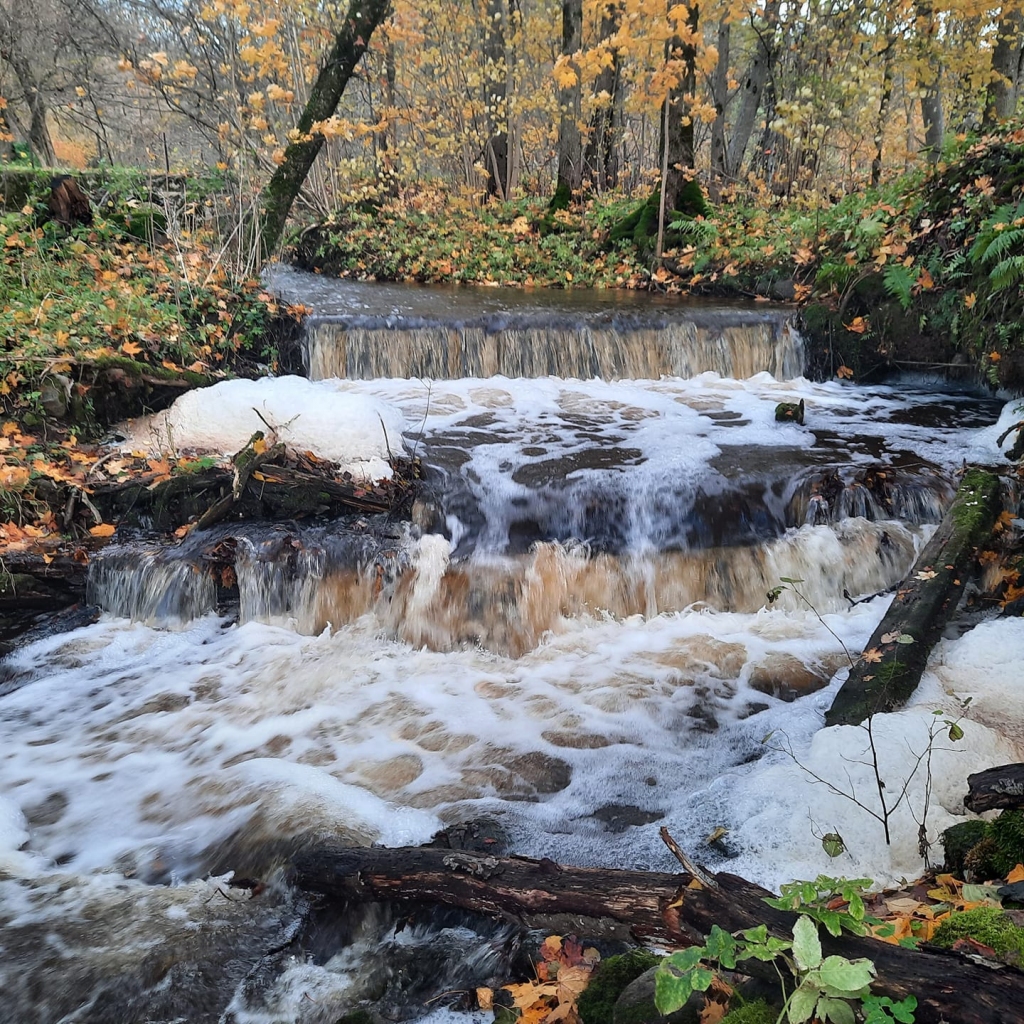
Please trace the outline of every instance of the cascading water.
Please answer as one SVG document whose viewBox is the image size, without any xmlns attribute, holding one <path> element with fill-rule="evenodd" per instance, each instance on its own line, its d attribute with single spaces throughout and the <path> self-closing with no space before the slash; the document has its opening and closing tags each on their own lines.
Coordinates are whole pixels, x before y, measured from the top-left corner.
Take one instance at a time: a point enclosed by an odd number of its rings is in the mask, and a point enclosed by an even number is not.
<svg viewBox="0 0 1024 1024">
<path fill-rule="evenodd" d="M 699 307 L 642 297 L 549 297 L 334 284 L 287 273 L 278 287 L 318 308 L 306 347 L 313 374 L 356 369 L 318 395 L 355 394 L 385 405 L 405 426 L 405 441 L 431 476 L 412 526 L 376 520 L 220 527 L 172 549 L 122 547 L 95 561 L 89 593 L 109 612 L 98 624 L 17 650 L 2 667 L 0 801 L 0 1021 L 201 1019 L 179 995 L 196 986 L 193 1006 L 237 1024 L 334 1020 L 362 999 L 385 1000 L 393 1017 L 422 1012 L 366 984 L 365 956 L 396 955 L 390 920 L 316 923 L 298 895 L 274 884 L 262 895 L 204 879 L 210 871 L 271 872 L 278 851 L 325 842 L 416 844 L 449 823 L 496 816 L 517 852 L 571 862 L 671 869 L 656 822 L 709 863 L 724 855 L 702 844 L 713 828 L 729 828 L 730 869 L 767 884 L 820 872 L 908 874 L 916 865 L 917 827 L 908 817 L 891 851 L 857 807 L 810 783 L 783 753 L 788 746 L 819 774 L 859 784 L 858 729 L 818 731 L 834 688 L 884 612 L 884 592 L 902 578 L 951 496 L 960 462 L 994 457 L 999 406 L 922 381 L 866 388 L 799 377 L 800 338 L 778 310 Z M 878 721 L 887 772 L 897 778 L 943 691 L 976 694 L 961 751 L 935 754 L 932 830 L 950 823 L 967 772 L 1022 757 L 1024 738 L 1007 730 L 1005 709 L 1016 640 L 993 643 L 985 625 L 943 645 L 916 709 Z M 432 941 L 465 965 L 459 984 L 483 984 L 494 964 L 466 954 L 465 934 L 448 922 Z M 839 869 L 827 863 L 813 829 L 841 830 L 851 850 Z M 776 403 L 804 399 L 807 425 L 774 422 Z M 206 974 L 192 962 L 195 934 L 210 935 Z M 65 953 L 78 965 L 64 984 L 51 982 Z M 769 606 L 764 595 L 784 578 L 800 580 Z"/>
</svg>

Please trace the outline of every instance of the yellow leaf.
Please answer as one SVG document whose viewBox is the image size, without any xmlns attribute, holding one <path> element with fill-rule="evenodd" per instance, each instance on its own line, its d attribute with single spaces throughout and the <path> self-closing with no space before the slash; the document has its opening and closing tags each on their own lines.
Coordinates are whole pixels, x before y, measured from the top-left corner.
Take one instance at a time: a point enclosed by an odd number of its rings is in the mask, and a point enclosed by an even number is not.
<svg viewBox="0 0 1024 1024">
<path fill-rule="evenodd" d="M 492 1009 L 493 1005 L 493 989 L 485 987 L 477 987 L 476 994 L 478 1005 L 481 1010 L 488 1011 Z"/>
<path fill-rule="evenodd" d="M 133 357 L 139 354 L 142 350 L 141 346 L 134 342 L 126 341 L 120 347 L 122 352 Z"/>
<path fill-rule="evenodd" d="M 862 660 L 869 663 L 879 663 L 882 659 L 882 653 L 876 648 L 870 648 L 862 653 Z"/>
<path fill-rule="evenodd" d="M 1007 883 L 1012 884 L 1019 882 L 1024 881 L 1024 864 L 1017 864 L 1009 873 L 1007 877 Z"/>
<path fill-rule="evenodd" d="M 976 297 L 975 293 L 970 293 L 964 296 L 964 304 L 968 310 L 973 309 L 976 303 Z"/>
<path fill-rule="evenodd" d="M 862 316 L 858 316 L 849 323 L 843 325 L 845 329 L 853 333 L 862 334 L 866 332 L 870 325 L 868 318 Z"/>
<path fill-rule="evenodd" d="M 116 528 L 113 524 L 104 523 L 90 528 L 89 532 L 91 536 L 99 538 L 104 538 L 112 536 L 115 532 Z"/>
</svg>

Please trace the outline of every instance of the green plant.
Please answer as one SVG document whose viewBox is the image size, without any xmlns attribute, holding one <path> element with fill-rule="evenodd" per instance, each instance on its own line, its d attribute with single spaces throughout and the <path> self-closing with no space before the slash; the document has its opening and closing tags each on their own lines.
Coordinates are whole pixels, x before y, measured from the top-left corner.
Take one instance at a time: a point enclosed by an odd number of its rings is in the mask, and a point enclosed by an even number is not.
<svg viewBox="0 0 1024 1024">
<path fill-rule="evenodd" d="M 855 1004 L 867 1015 L 874 1014 L 872 1024 L 882 1024 L 887 1021 L 913 1022 L 916 1000 L 911 998 L 898 1003 L 870 996 L 870 984 L 876 973 L 873 962 L 862 958 L 853 960 L 837 955 L 823 956 L 816 923 L 804 913 L 794 924 L 792 941 L 772 937 L 764 924 L 732 935 L 713 925 L 704 946 L 688 948 L 668 957 L 657 969 L 655 1003 L 660 1013 L 666 1016 L 682 1007 L 694 992 L 707 991 L 721 969 L 733 970 L 745 960 L 753 959 L 773 963 L 782 987 L 783 1005 L 776 1023 L 803 1024 L 815 1018 L 823 1024 L 856 1024 Z M 789 993 L 780 962 L 792 978 L 793 988 Z M 856 880 L 850 884 L 854 893 L 864 880 Z M 793 883 L 798 886 L 812 883 Z"/>
<path fill-rule="evenodd" d="M 713 924 L 705 945 L 689 947 L 668 957 L 658 968 L 655 978 L 655 1003 L 660 1013 L 667 1015 L 682 1007 L 695 991 L 707 991 L 719 969 L 734 970 L 740 962 L 753 958 L 765 962 L 774 962 L 778 956 L 791 948 L 792 943 L 769 935 L 766 924 L 741 931 L 738 938 Z"/>
<path fill-rule="evenodd" d="M 823 957 L 817 927 L 807 916 L 801 916 L 794 926 L 792 951 L 796 967 L 797 985 L 783 1007 L 790 1024 L 803 1024 L 813 1018 L 837 1024 L 856 1024 L 851 1000 L 862 1000 L 869 995 L 869 986 L 875 974 L 874 964 L 868 959 L 851 960 L 840 956 Z"/>
<path fill-rule="evenodd" d="M 1015 205 L 1008 204 L 999 208 L 991 217 L 986 219 L 970 251 L 970 258 L 988 270 L 988 276 L 992 289 L 996 292 L 1019 285 L 1024 279 L 1024 201 Z"/>
<path fill-rule="evenodd" d="M 899 1022 L 899 1024 L 913 1024 L 915 1019 L 914 1012 L 917 1006 L 916 996 L 910 995 L 895 1003 L 890 997 L 867 995 L 862 1001 L 862 1007 L 864 1014 L 864 1024 L 890 1024 L 890 1022 Z"/>
<path fill-rule="evenodd" d="M 864 878 L 856 879 L 834 878 L 820 874 L 814 881 L 797 881 L 781 886 L 779 897 L 766 897 L 765 902 L 776 909 L 799 912 L 822 924 L 831 935 L 838 937 L 844 929 L 856 935 L 862 935 L 868 932 L 866 925 L 879 923 L 876 919 L 866 915 L 863 896 L 873 884 L 872 880 Z"/>
</svg>

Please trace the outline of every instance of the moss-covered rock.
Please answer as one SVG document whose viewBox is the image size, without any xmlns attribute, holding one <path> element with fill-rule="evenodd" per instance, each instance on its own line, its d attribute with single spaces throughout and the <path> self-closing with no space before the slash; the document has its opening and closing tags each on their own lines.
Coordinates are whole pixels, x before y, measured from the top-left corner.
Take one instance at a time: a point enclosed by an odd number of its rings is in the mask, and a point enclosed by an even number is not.
<svg viewBox="0 0 1024 1024">
<path fill-rule="evenodd" d="M 944 853 L 946 869 L 958 877 L 963 877 L 965 872 L 965 860 L 970 851 L 986 838 L 989 824 L 979 818 L 959 823 L 945 830 L 941 837 Z"/>
<path fill-rule="evenodd" d="M 994 907 L 981 907 L 965 912 L 952 914 L 943 921 L 931 940 L 933 944 L 943 948 L 951 948 L 958 939 L 969 938 L 991 948 L 999 955 L 1016 964 L 1024 963 L 1024 929 L 1015 924 L 1001 909 Z"/>
<path fill-rule="evenodd" d="M 1024 809 L 1004 810 L 994 821 L 973 820 L 961 823 L 946 830 L 942 836 L 947 868 L 956 874 L 980 880 L 1006 876 L 1017 864 L 1024 863 Z"/>
<path fill-rule="evenodd" d="M 660 962 L 661 957 L 640 948 L 603 960 L 596 968 L 588 986 L 579 998 L 578 1009 L 583 1024 L 612 1024 L 614 1007 L 619 996 L 630 983 Z"/>
</svg>

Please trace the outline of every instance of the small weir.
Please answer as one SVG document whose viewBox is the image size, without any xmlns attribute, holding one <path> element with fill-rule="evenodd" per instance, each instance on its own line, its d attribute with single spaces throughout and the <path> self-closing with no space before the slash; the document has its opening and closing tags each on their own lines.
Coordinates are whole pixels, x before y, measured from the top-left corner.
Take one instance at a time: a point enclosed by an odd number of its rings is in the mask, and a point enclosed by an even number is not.
<svg viewBox="0 0 1024 1024">
<path fill-rule="evenodd" d="M 835 871 L 813 834 L 825 826 L 847 839 L 842 873 L 911 874 L 919 864 L 915 810 L 925 795 L 915 776 L 887 848 L 873 819 L 793 767 L 791 749 L 821 777 L 872 792 L 855 729 L 821 731 L 822 711 L 951 499 L 963 461 L 994 460 L 1000 403 L 921 379 L 868 387 L 804 379 L 801 340 L 786 309 L 687 303 L 666 297 L 406 288 L 331 281 L 282 269 L 273 284 L 285 299 L 314 306 L 303 349 L 322 404 L 343 393 L 384 411 L 388 446 L 419 457 L 428 476 L 410 524 L 380 516 L 270 524 L 222 523 L 167 547 L 141 541 L 107 549 L 90 564 L 89 598 L 107 612 L 98 623 L 18 649 L 2 665 L 0 738 L 0 1024 L 200 1019 L 240 1024 L 324 1024 L 368 1004 L 392 1020 L 423 1018 L 460 988 L 493 984 L 517 954 L 517 930 L 453 915 L 403 926 L 386 907 L 360 914 L 312 903 L 278 872 L 291 853 L 340 844 L 420 845 L 445 826 L 495 820 L 512 851 L 571 863 L 674 870 L 657 832 L 662 823 L 700 860 L 766 884 Z M 975 696 L 956 755 L 935 754 L 928 824 L 935 833 L 954 821 L 965 774 L 1024 756 L 1008 731 L 995 646 L 978 632 L 945 643 L 925 702 L 968 690 Z M 884 773 L 900 780 L 934 717 L 932 704 L 875 720 Z M 328 419 L 307 414 L 291 381 L 290 437 L 315 440 Z M 804 400 L 806 423 L 775 422 L 776 404 Z M 728 841 L 712 849 L 704 838 L 725 828 Z"/>
</svg>

